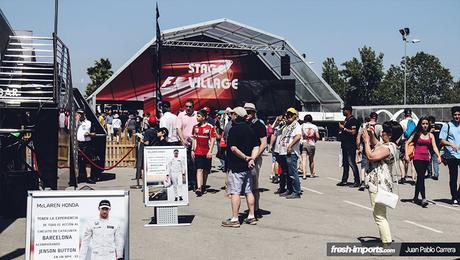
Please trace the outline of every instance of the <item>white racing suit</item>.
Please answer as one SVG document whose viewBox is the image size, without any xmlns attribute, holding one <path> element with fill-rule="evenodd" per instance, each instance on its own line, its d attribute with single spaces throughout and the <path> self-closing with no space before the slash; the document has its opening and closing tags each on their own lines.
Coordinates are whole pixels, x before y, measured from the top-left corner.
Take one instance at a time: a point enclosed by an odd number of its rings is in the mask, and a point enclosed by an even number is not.
<svg viewBox="0 0 460 260">
<path fill-rule="evenodd" d="M 95 220 L 91 220 L 87 225 L 82 238 L 80 250 L 80 260 L 87 260 L 88 247 L 91 246 L 91 260 L 104 260 L 121 258 L 123 257 L 124 239 L 120 226 L 116 223 L 107 219 L 99 219 Z"/>
<path fill-rule="evenodd" d="M 183 175 L 185 175 L 185 164 L 181 159 L 174 157 L 167 165 L 167 171 L 171 179 L 172 184 L 174 192 L 175 198 L 182 197 L 183 195 L 182 193 Z"/>
</svg>

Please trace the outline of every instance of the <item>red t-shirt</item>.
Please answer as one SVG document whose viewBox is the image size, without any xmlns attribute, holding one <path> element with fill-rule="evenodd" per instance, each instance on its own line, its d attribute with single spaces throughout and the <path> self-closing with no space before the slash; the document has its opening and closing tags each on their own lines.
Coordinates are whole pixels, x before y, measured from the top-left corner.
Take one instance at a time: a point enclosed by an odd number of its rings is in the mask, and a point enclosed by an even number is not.
<svg viewBox="0 0 460 260">
<path fill-rule="evenodd" d="M 192 133 L 193 137 L 196 141 L 195 155 L 206 155 L 209 151 L 210 146 L 209 144 L 209 140 L 216 137 L 216 134 L 214 128 L 211 124 L 207 123 L 205 123 L 202 125 L 196 124 L 198 125 L 193 126 Z"/>
</svg>

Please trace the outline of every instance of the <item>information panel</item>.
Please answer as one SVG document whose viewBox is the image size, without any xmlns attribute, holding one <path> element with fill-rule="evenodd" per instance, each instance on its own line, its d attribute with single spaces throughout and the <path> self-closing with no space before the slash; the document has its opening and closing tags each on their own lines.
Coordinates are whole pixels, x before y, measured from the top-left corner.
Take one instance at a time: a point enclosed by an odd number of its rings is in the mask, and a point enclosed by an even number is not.
<svg viewBox="0 0 460 260">
<path fill-rule="evenodd" d="M 61 259 L 83 260 L 100 259 L 129 259 L 129 192 L 122 190 L 112 190 L 110 191 L 35 191 L 29 193 L 28 201 L 26 251 L 26 259 L 42 260 Z"/>
<path fill-rule="evenodd" d="M 188 191 L 187 168 L 187 152 L 185 147 L 181 146 L 148 146 L 144 148 L 144 201 L 146 206 L 171 206 L 188 205 Z"/>
</svg>

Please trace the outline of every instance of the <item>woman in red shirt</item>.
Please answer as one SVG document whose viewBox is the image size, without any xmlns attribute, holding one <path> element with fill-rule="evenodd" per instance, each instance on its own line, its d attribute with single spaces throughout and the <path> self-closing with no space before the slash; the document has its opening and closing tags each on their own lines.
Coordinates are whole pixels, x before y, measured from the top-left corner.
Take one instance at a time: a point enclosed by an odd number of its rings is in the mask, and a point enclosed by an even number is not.
<svg viewBox="0 0 460 260">
<path fill-rule="evenodd" d="M 433 150 L 438 156 L 438 163 L 441 163 L 441 159 L 439 151 L 437 147 L 434 135 L 430 133 L 429 125 L 430 126 L 429 121 L 427 117 L 422 117 L 419 121 L 417 126 L 414 132 L 406 143 L 405 146 L 405 151 L 410 151 L 409 146 L 414 146 L 413 158 L 413 162 L 417 173 L 417 177 L 414 197 L 413 201 L 418 204 L 419 202 L 418 197 L 420 192 L 422 197 L 421 206 L 425 208 L 428 204 L 425 195 L 425 173 L 427 170 L 430 160 L 430 154 L 429 150 L 431 146 Z M 406 161 L 410 161 L 412 159 L 410 154 L 406 152 L 405 159 Z"/>
<path fill-rule="evenodd" d="M 207 177 L 210 171 L 211 167 L 212 151 L 215 143 L 216 135 L 214 127 L 206 121 L 207 116 L 207 112 L 204 110 L 199 110 L 197 113 L 197 118 L 198 124 L 192 128 L 192 148 L 191 152 L 192 158 L 195 162 L 196 170 L 197 188 L 195 192 L 197 196 L 201 196 L 204 193 L 206 193 L 206 185 Z"/>
</svg>

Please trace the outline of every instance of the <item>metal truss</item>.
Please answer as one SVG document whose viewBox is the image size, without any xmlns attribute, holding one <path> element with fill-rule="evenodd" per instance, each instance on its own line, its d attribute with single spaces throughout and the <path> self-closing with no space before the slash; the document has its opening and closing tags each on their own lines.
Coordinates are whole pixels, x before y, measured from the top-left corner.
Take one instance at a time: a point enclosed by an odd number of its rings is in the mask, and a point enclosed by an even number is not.
<svg viewBox="0 0 460 260">
<path fill-rule="evenodd" d="M 222 49 L 237 50 L 241 50 L 264 51 L 280 51 L 285 48 L 281 46 L 261 45 L 257 45 L 241 43 L 235 44 L 237 43 L 228 43 L 210 42 L 188 41 L 163 40 L 162 43 L 163 46 L 174 47 L 182 47 L 203 48 Z"/>
</svg>

